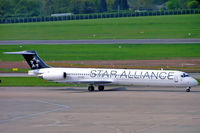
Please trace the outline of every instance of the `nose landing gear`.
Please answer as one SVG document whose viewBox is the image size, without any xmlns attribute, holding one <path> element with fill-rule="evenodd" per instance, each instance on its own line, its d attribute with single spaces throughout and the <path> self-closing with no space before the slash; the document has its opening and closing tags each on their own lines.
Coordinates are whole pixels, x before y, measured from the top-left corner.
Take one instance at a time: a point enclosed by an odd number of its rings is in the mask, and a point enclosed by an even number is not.
<svg viewBox="0 0 200 133">
<path fill-rule="evenodd" d="M 190 92 L 191 87 L 187 87 L 186 92 Z"/>
</svg>

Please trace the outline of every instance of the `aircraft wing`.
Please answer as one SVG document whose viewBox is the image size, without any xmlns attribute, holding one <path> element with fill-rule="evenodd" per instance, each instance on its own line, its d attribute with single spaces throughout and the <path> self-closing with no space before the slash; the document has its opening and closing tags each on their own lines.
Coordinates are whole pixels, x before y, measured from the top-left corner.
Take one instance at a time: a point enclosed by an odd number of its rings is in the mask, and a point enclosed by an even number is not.
<svg viewBox="0 0 200 133">
<path fill-rule="evenodd" d="M 95 81 L 89 80 L 91 81 L 87 80 L 83 80 L 79 81 L 72 81 L 72 83 L 85 84 L 98 85 L 112 84 L 114 82 L 110 81 Z"/>
</svg>

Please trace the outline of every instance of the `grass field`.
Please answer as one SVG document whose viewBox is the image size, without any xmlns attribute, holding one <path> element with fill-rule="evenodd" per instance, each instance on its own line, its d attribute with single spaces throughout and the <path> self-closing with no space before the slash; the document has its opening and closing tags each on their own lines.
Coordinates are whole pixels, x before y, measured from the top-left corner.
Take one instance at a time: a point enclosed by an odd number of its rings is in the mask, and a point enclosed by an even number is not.
<svg viewBox="0 0 200 133">
<path fill-rule="evenodd" d="M 94 45 L 24 45 L 23 47 L 19 47 L 19 45 L 1 45 L 0 50 L 0 60 L 5 61 L 22 61 L 24 60 L 22 56 L 18 55 L 11 55 L 3 54 L 3 52 L 14 51 L 33 50 L 37 50 L 38 53 L 40 57 L 46 61 L 63 61 L 70 60 L 68 61 L 79 60 L 133 60 L 140 60 L 159 59 L 163 59 L 186 58 L 199 58 L 200 56 L 200 45 L 198 44 L 170 44 L 160 45 L 154 44 L 142 45 L 136 45 L 126 44 L 120 45 L 116 44 L 110 45 L 98 45 L 92 44 Z"/>
<path fill-rule="evenodd" d="M 19 67 L 17 71 L 13 71 L 12 68 L 1 68 L 0 66 L 0 72 L 29 72 L 27 71 L 31 69 L 26 69 L 20 68 L 19 70 Z"/>
<path fill-rule="evenodd" d="M 0 25 L 0 40 L 69 40 L 92 39 L 126 39 L 161 38 L 200 38 L 200 15 L 185 15 L 163 16 L 136 17 L 120 18 L 104 19 L 84 20 L 70 21 L 48 22 L 37 23 L 3 24 Z"/>
<path fill-rule="evenodd" d="M 3 86 L 45 86 L 43 87 L 48 86 L 85 86 L 83 85 L 78 85 L 70 84 L 56 83 L 52 82 L 48 82 L 42 79 L 34 77 L 0 77 L 0 79 L 2 83 L 1 82 L 0 87 Z M 197 79 L 199 83 L 200 85 L 200 79 Z"/>
</svg>

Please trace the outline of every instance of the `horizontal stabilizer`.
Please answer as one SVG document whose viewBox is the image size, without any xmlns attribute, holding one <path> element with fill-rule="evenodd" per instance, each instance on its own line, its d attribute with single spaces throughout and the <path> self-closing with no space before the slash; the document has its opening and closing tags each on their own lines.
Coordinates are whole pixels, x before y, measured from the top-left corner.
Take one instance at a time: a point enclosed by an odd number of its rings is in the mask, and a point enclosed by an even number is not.
<svg viewBox="0 0 200 133">
<path fill-rule="evenodd" d="M 20 51 L 18 52 L 4 52 L 4 54 L 19 54 L 23 56 L 27 62 L 31 69 L 39 69 L 44 68 L 48 68 L 51 66 L 46 65 L 40 57 L 38 56 L 36 51 Z"/>
<path fill-rule="evenodd" d="M 32 55 L 36 54 L 28 51 L 20 51 L 18 52 L 4 52 L 4 54 L 17 54 L 28 55 Z"/>
</svg>

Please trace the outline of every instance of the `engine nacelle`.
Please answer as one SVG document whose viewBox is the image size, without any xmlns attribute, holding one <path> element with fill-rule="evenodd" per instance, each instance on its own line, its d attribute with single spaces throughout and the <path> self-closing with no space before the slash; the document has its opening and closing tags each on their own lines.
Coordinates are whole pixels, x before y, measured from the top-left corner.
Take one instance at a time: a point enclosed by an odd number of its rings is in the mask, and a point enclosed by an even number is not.
<svg viewBox="0 0 200 133">
<path fill-rule="evenodd" d="M 66 79 L 67 75 L 66 72 L 60 72 L 52 73 L 54 72 L 50 73 L 45 73 L 40 76 L 42 78 L 46 80 L 61 80 Z"/>
</svg>

